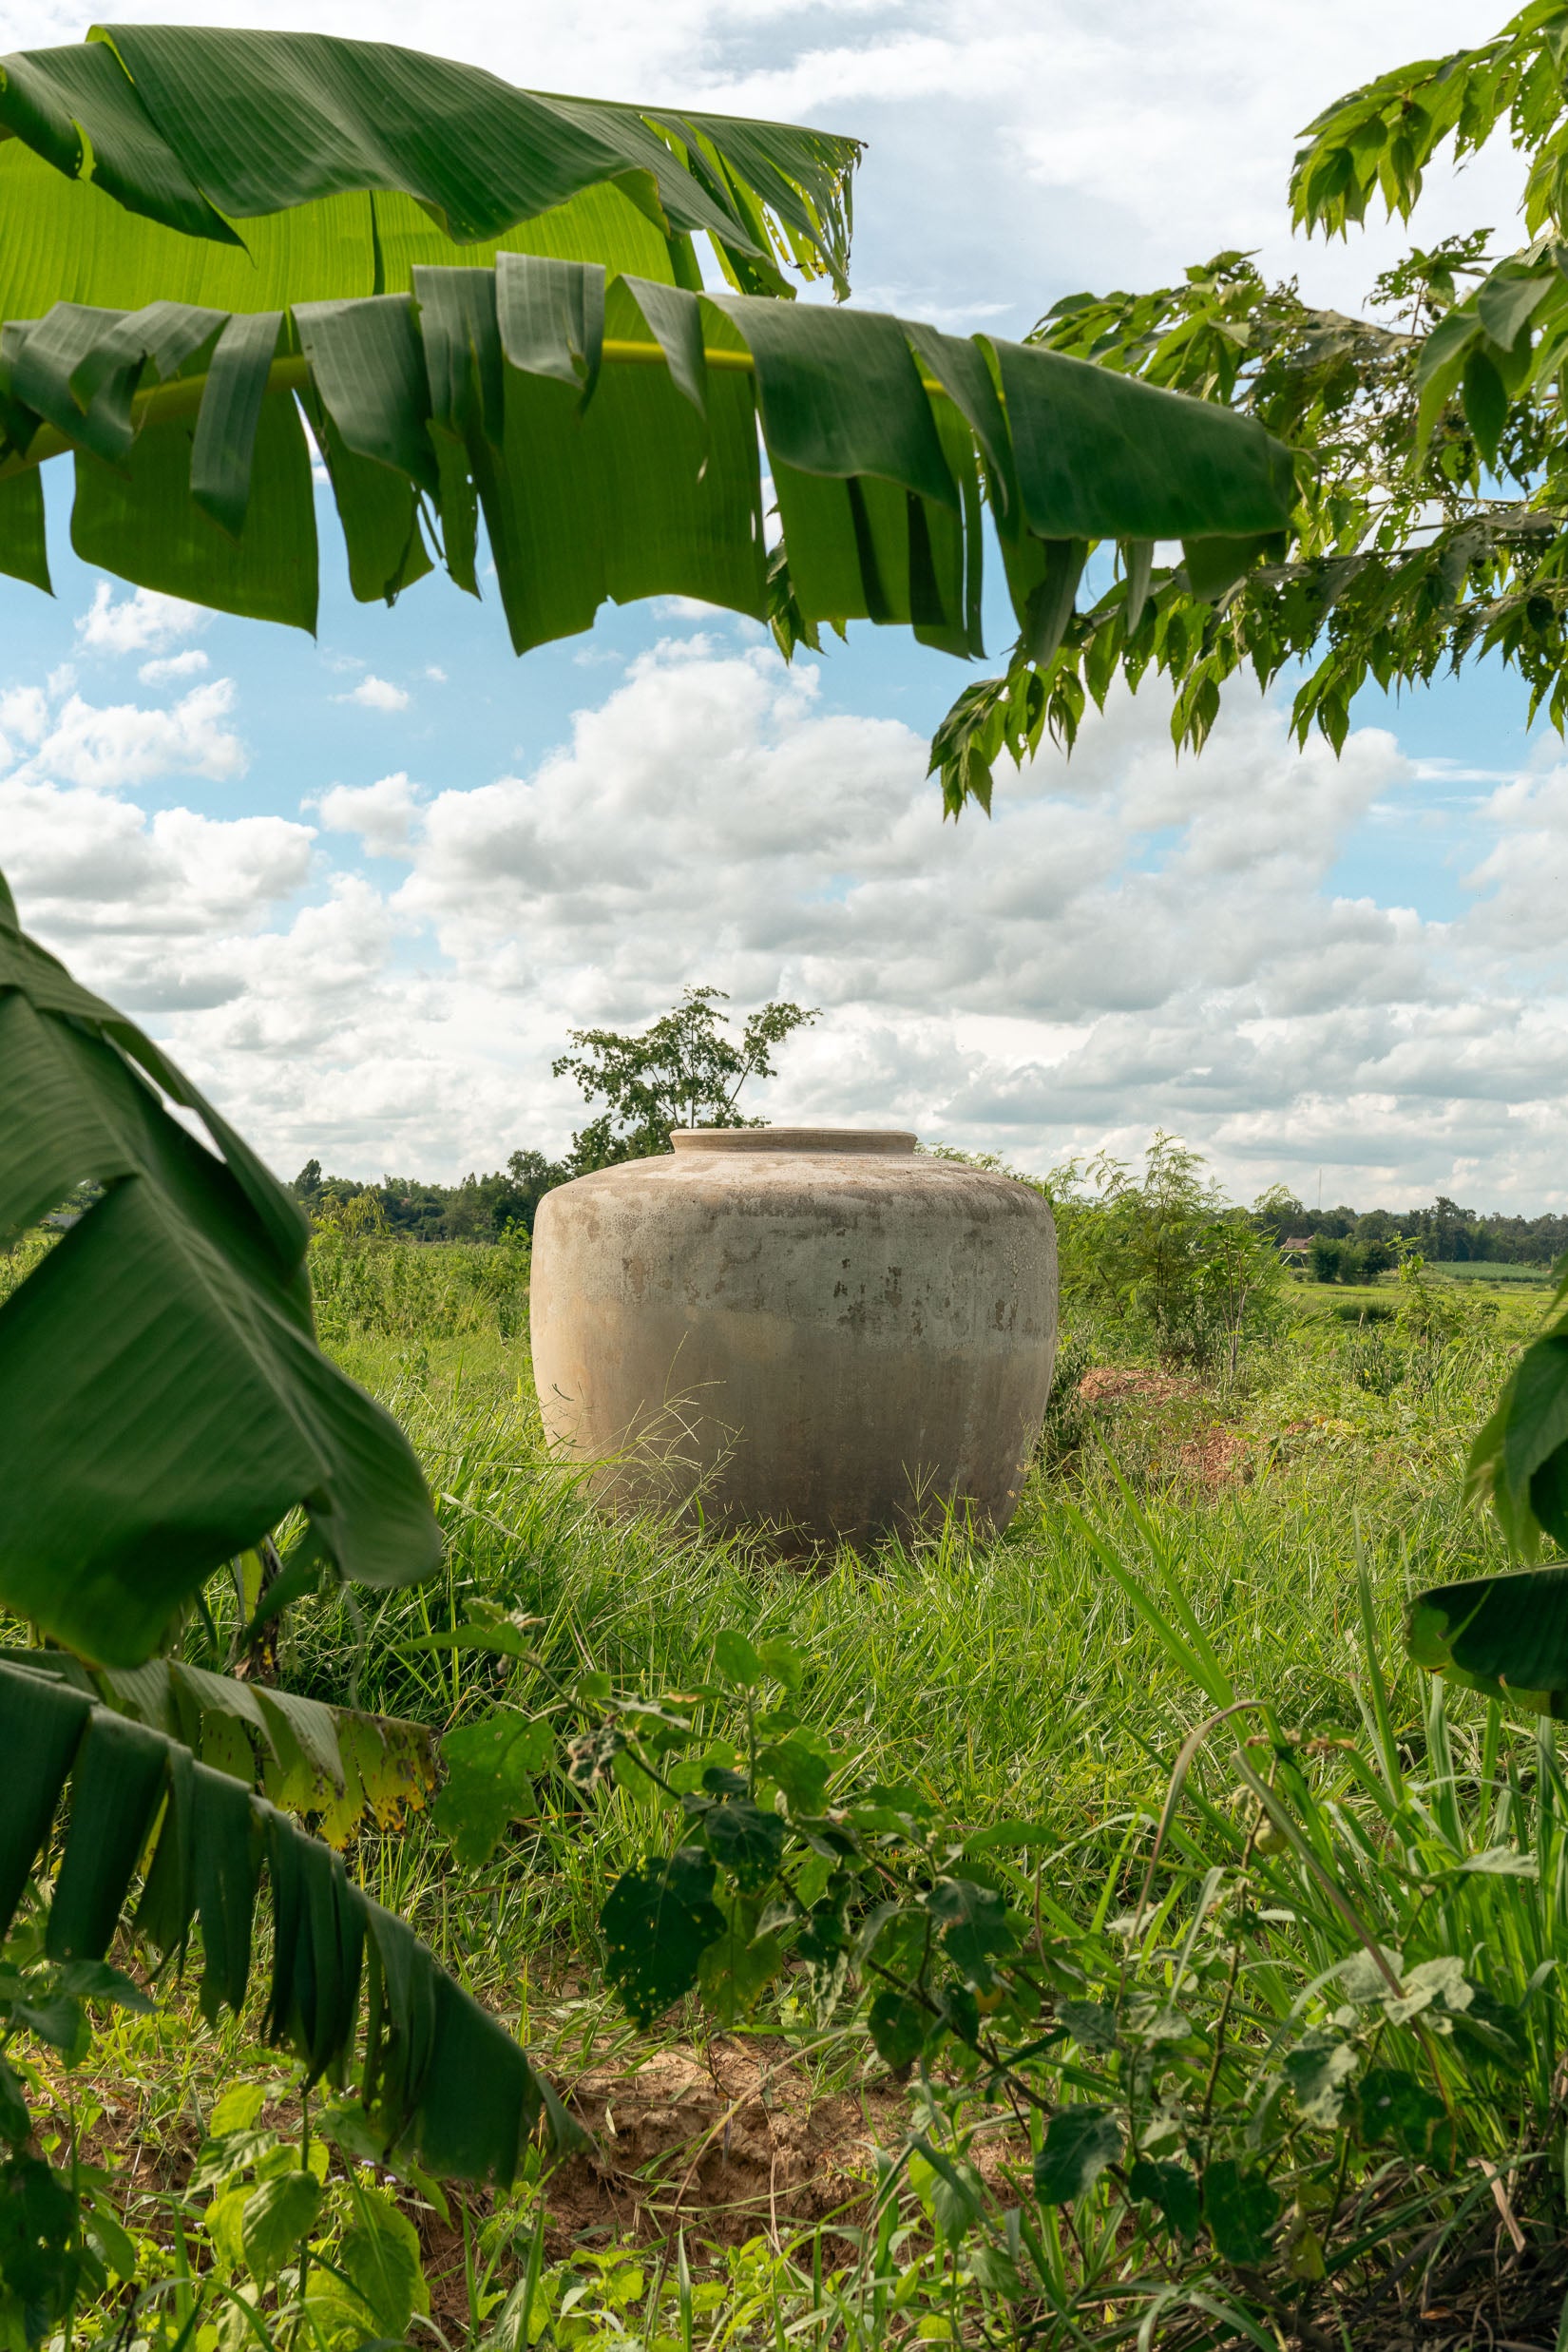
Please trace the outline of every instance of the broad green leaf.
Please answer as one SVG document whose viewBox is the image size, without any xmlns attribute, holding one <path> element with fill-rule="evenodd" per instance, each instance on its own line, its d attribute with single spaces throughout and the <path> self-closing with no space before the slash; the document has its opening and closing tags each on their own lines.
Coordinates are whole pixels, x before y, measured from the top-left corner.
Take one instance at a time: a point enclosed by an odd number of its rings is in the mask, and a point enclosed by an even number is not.
<svg viewBox="0 0 1568 2352">
<path fill-rule="evenodd" d="M 1123 2142 L 1122 2128 L 1114 2114 L 1096 2105 L 1074 2105 L 1059 2109 L 1047 2126 L 1044 2142 L 1033 2164 L 1036 2194 L 1046 2207 L 1068 2204 L 1086 2192 L 1108 2166 L 1119 2158 Z"/>
<path fill-rule="evenodd" d="M 913 2062 L 932 2029 L 933 2020 L 928 2011 L 907 1995 L 890 1986 L 876 1993 L 868 2012 L 868 2026 L 878 2054 L 889 2068 L 895 2071 Z"/>
<path fill-rule="evenodd" d="M 138 2014 L 154 2014 L 155 2004 L 136 1982 L 123 1971 L 97 1959 L 68 1962 L 60 1973 L 60 1989 L 72 1998 L 89 2002 L 103 2002 L 124 2007 Z"/>
<path fill-rule="evenodd" d="M 496 315 L 502 348 L 507 363 L 519 372 L 552 378 L 582 392 L 581 408 L 585 408 L 599 380 L 604 330 L 605 274 L 602 266 L 502 257 L 496 264 Z"/>
<path fill-rule="evenodd" d="M 101 210 L 78 213 L 83 228 L 119 220 L 125 261 L 182 243 L 244 261 L 266 281 L 247 307 L 266 308 L 297 296 L 371 292 L 372 249 L 395 267 L 416 238 L 415 261 L 457 257 L 453 247 L 510 238 L 520 222 L 545 228 L 598 199 L 601 228 L 620 217 L 619 242 L 592 257 L 623 263 L 622 245 L 641 230 L 636 267 L 673 275 L 685 232 L 707 232 L 731 268 L 750 268 L 779 291 L 775 253 L 810 275 L 827 271 L 844 292 L 849 242 L 848 187 L 859 143 L 788 126 L 706 116 L 700 127 L 626 105 L 549 97 L 514 88 L 480 69 L 404 49 L 312 34 L 121 26 L 96 31 L 86 48 L 36 50 L 0 63 L 0 124 L 63 192 L 99 196 Z M 349 253 L 365 248 L 363 283 L 289 284 L 287 262 L 322 269 L 335 227 Z M 309 220 L 293 256 L 264 235 L 279 215 L 313 214 L 337 206 L 336 224 Z M 379 217 L 389 213 L 400 238 L 378 238 Z M 246 221 L 243 246 L 229 223 Z"/>
<path fill-rule="evenodd" d="M 44 1843 L 92 1710 L 89 1700 L 81 1693 L 24 1669 L 9 1669 L 4 1685 L 8 1742 L 6 1803 L 0 1807 L 0 1943 L 5 1940 L 37 1856 Z"/>
<path fill-rule="evenodd" d="M 1160 392 L 1134 379 L 1036 347 L 995 341 L 995 349 L 1010 430 L 1023 519 L 1039 539 L 1247 537 L 1279 528 L 1290 511 L 1291 488 L 1289 453 L 1259 426 L 1210 403 Z"/>
<path fill-rule="evenodd" d="M 16 1999 L 10 2012 L 17 2028 L 61 2052 L 67 2066 L 75 2066 L 86 2055 L 92 2042 L 92 2031 L 81 2003 L 59 1992 L 34 2000 Z"/>
<path fill-rule="evenodd" d="M 716 1635 L 714 1641 L 714 1663 L 718 1673 L 726 1682 L 744 1688 L 755 1688 L 764 1680 L 764 1669 L 756 1649 L 745 1635 L 733 1628 L 723 1628 Z"/>
<path fill-rule="evenodd" d="M 159 381 L 166 380 L 224 325 L 223 314 L 204 307 L 161 299 L 130 314 L 60 301 L 35 325 L 9 324 L 3 337 L 5 372 L 10 397 L 31 409 L 80 448 L 111 464 L 122 464 L 134 440 L 132 397 L 148 365 Z"/>
<path fill-rule="evenodd" d="M 322 2187 L 312 2170 L 292 2170 L 264 2183 L 251 2193 L 242 2209 L 241 2240 L 245 2261 L 258 2285 L 268 2285 L 284 2266 L 296 2258 L 300 2241 L 307 2236 L 316 2220 L 322 2201 Z"/>
<path fill-rule="evenodd" d="M 1140 2156 L 1131 2168 L 1127 2183 L 1133 2197 L 1156 2205 L 1171 2229 L 1189 2247 L 1195 2243 L 1202 2222 L 1198 2179 L 1184 2165 L 1172 2160 L 1153 2160 Z"/>
<path fill-rule="evenodd" d="M 1447 1679 L 1537 1711 L 1558 1714 L 1568 1706 L 1568 1566 L 1467 1579 L 1419 1594 L 1411 1603 L 1406 1633 L 1408 1653 L 1416 1664 Z"/>
<path fill-rule="evenodd" d="M 135 2243 L 120 2222 L 108 2199 L 101 2189 L 93 2185 L 85 2191 L 83 2226 L 87 2240 L 112 2275 L 124 2282 L 134 2281 L 143 2266 L 143 2259 Z"/>
<path fill-rule="evenodd" d="M 0 2058 L 0 2138 L 14 2147 L 26 2142 L 31 2136 L 32 2125 L 21 2081 L 6 2059 Z"/>
<path fill-rule="evenodd" d="M 43 480 L 35 470 L 0 480 L 0 572 L 48 593 L 52 592 L 48 558 Z"/>
<path fill-rule="evenodd" d="M 702 1952 L 698 1973 L 698 1989 L 705 2008 L 720 2024 L 733 2027 L 749 2015 L 760 1994 L 785 1965 L 786 1950 L 778 1934 L 746 1935 L 739 1914 L 746 1906 L 738 1905 L 724 1934 Z"/>
<path fill-rule="evenodd" d="M 793 1810 L 812 1814 L 821 1812 L 833 1768 L 832 1754 L 821 1733 L 794 1732 L 782 1740 L 763 1747 L 757 1754 L 757 1771 L 781 1787 Z"/>
<path fill-rule="evenodd" d="M 1008 1919 L 1005 1902 L 995 1890 L 966 1879 L 941 1878 L 921 1901 L 938 1926 L 942 1946 L 965 1981 L 982 1991 L 988 1991 L 994 1979 L 993 1960 L 1013 1948 L 1018 1939 Z"/>
<path fill-rule="evenodd" d="M 583 414 L 571 386 L 507 368 L 504 372 L 504 441 L 497 452 L 469 416 L 467 453 L 487 522 L 503 604 L 516 651 L 587 628 L 606 597 L 622 603 L 658 594 L 682 594 L 762 618 L 766 607 L 759 468 L 752 387 L 744 375 L 723 374 L 709 380 L 705 426 L 664 369 L 616 365 L 602 370 L 593 400 Z"/>
<path fill-rule="evenodd" d="M 265 400 L 256 434 L 243 528 L 235 536 L 212 520 L 191 491 L 192 428 L 179 421 L 145 427 L 122 465 L 114 468 L 89 454 L 77 456 L 71 542 L 78 556 L 137 584 L 248 618 L 271 621 L 315 632 L 317 602 L 317 552 L 315 506 L 305 434 L 295 404 L 275 397 Z"/>
<path fill-rule="evenodd" d="M 1280 2197 L 1262 2170 L 1230 2157 L 1208 2163 L 1202 2174 L 1202 2211 L 1216 2250 L 1228 2263 L 1254 2266 L 1268 2260 L 1271 2248 L 1271 2235 L 1282 2209 Z"/>
<path fill-rule="evenodd" d="M 1057 2019 L 1081 2049 L 1094 2052 L 1109 2052 L 1117 2047 L 1117 2015 L 1114 2001 L 1058 2001 Z"/>
<path fill-rule="evenodd" d="M 1462 395 L 1466 420 L 1488 465 L 1495 468 L 1509 405 L 1507 391 L 1496 365 L 1484 348 L 1478 345 L 1466 356 L 1462 382 Z"/>
<path fill-rule="evenodd" d="M 1356 2051 L 1348 2044 L 1323 2034 L 1310 2034 L 1285 2057 L 1282 2066 L 1303 2121 L 1318 2129 L 1334 2130 L 1339 2126 L 1358 2063 Z"/>
<path fill-rule="evenodd" d="M 914 493 L 957 507 L 958 496 L 905 330 L 894 316 L 879 313 L 831 312 L 816 306 L 787 306 L 755 298 L 715 295 L 708 298 L 738 329 L 755 360 L 758 403 L 765 440 L 774 459 L 798 472 L 838 478 L 872 475 Z"/>
<path fill-rule="evenodd" d="M 621 1876 L 601 1911 L 600 1924 L 605 1946 L 605 1974 L 637 2024 L 646 2026 L 697 1984 L 703 1952 L 726 1931 L 726 1921 L 712 1900 L 717 1865 L 700 1848 L 689 1845 L 679 1848 L 667 1864 L 655 1859 Z"/>
<path fill-rule="evenodd" d="M 78 2258 L 68 2250 L 77 2226 L 79 2207 L 67 2174 L 57 2172 L 39 2157 L 14 2156 L 0 2170 L 0 2274 L 14 2297 L 40 2316 L 61 2316 L 74 2304 L 80 2269 Z M 26 2342 L 26 2331 L 18 2324 L 15 2335 Z"/>
<path fill-rule="evenodd" d="M 101 1959 L 113 1937 L 121 1910 L 165 1790 L 167 1744 L 156 1734 L 117 1715 L 95 1710 L 75 1759 L 72 1774 L 71 1829 L 51 1901 L 46 1947 L 50 1958 L 60 1960 Z"/>
<path fill-rule="evenodd" d="M 270 1887 L 272 1963 L 264 2032 L 276 2045 L 293 2047 L 313 2077 L 344 2065 L 355 2049 L 364 1976 L 370 1977 L 363 2103 L 378 2129 L 381 2151 L 405 2147 L 430 2170 L 504 2186 L 514 2178 L 541 2119 L 558 2150 L 579 2135 L 515 2040 L 449 1978 L 409 1928 L 349 1884 L 338 1857 L 239 1782 L 208 1769 L 167 1735 L 89 1704 L 84 1731 L 79 1694 L 0 1661 L 0 1750 L 8 1759 L 8 1795 L 20 1787 L 25 1804 L 3 1808 L 6 1863 L 18 1892 L 47 1838 L 72 1755 L 60 1762 L 58 1724 L 79 1750 L 46 1945 L 52 1957 L 101 1963 L 117 1930 L 127 1882 L 149 1830 L 157 1831 L 136 1924 L 166 1954 L 181 1952 L 199 1918 L 205 1963 L 201 2000 L 207 2017 L 243 2005 L 250 1980 L 254 1911 L 261 1883 Z M 53 1735 L 57 1753 L 44 1771 L 32 1760 Z M 103 1980 L 90 1970 L 79 1979 L 93 1998 Z"/>
<path fill-rule="evenodd" d="M 250 2131 L 258 2121 L 268 2095 L 266 2086 L 259 2084 L 238 2084 L 222 2094 L 213 2107 L 208 2117 L 208 2131 L 213 2139 L 231 2133 Z"/>
<path fill-rule="evenodd" d="M 294 318 L 316 390 L 348 450 L 405 473 L 431 497 L 439 492 L 439 471 L 427 430 L 430 413 L 430 392 L 412 297 L 400 295 L 363 300 L 295 305 Z"/>
<path fill-rule="evenodd" d="M 1370 2144 L 1389 2138 L 1411 2159 L 1449 2170 L 1454 2160 L 1454 2127 L 1440 2097 L 1425 2083 L 1405 2070 L 1377 2067 L 1368 2070 L 1357 2088 L 1357 2112 L 1362 2137 Z"/>
<path fill-rule="evenodd" d="M 414 2312 L 430 2309 L 420 2243 L 412 2223 L 388 2198 L 373 2190 L 357 2189 L 353 2213 L 334 2257 L 362 2300 L 380 2338 L 402 2338 Z"/>
<path fill-rule="evenodd" d="M 517 1626 L 504 1622 L 496 1624 L 465 1624 L 415 1637 L 407 1646 L 412 1651 L 472 1650 L 513 1658 L 524 1658 L 529 1655 L 532 1646 L 527 1635 Z"/>
<path fill-rule="evenodd" d="M 710 1854 L 731 1872 L 742 1892 L 759 1892 L 774 1878 L 782 1858 L 786 1833 L 785 1821 L 775 1812 L 764 1811 L 742 1797 L 731 1797 L 701 1816 L 701 1833 Z"/>
<path fill-rule="evenodd" d="M 910 2182 L 949 2247 L 958 2247 L 969 2232 L 983 2225 L 985 2207 L 985 2188 L 977 2169 L 968 2159 L 951 2157 L 926 2138 L 915 2138 L 908 2166 Z"/>
<path fill-rule="evenodd" d="M 797 1644 L 783 1636 L 769 1636 L 757 1645 L 757 1657 L 766 1673 L 777 1682 L 792 1697 L 799 1692 L 805 1676 L 805 1658 Z"/>
<path fill-rule="evenodd" d="M 982 2286 L 1013 2302 L 1023 2301 L 1027 2292 L 1021 2270 L 1010 2255 L 1000 2247 L 982 2244 L 966 2249 L 966 2265 Z"/>
<path fill-rule="evenodd" d="M 0 1484 L 0 1602 L 91 1657 L 123 1669 L 147 1657 L 175 1609 L 220 1561 L 252 1543 L 302 1500 L 316 1530 L 346 1574 L 373 1584 L 407 1581 L 437 1564 L 440 1539 L 416 1463 L 397 1426 L 315 1348 L 302 1271 L 306 1233 L 296 1208 L 240 1140 L 147 1038 L 83 988 L 9 920 L 10 897 L 0 896 L 0 1233 L 19 1232 L 86 1176 L 106 1187 L 102 1197 L 0 1309 L 0 1417 L 8 1432 L 8 1475 Z M 221 1157 L 203 1146 L 163 1106 L 154 1086 L 201 1119 Z M 82 1465 L 82 1428 L 93 1429 L 91 1467 Z"/>
<path fill-rule="evenodd" d="M 191 452 L 190 487 L 194 505 L 236 539 L 243 529 L 252 486 L 256 441 L 271 364 L 276 353 L 283 316 L 277 310 L 250 315 L 233 315 L 220 335 L 209 364 L 208 378 Z"/>
<path fill-rule="evenodd" d="M 510 1822 L 538 1811 L 532 1776 L 545 1767 L 555 1743 L 547 1724 L 534 1722 L 513 1711 L 498 1710 L 477 1722 L 462 1726 L 443 1735 L 440 1755 L 447 1775 L 434 1807 L 435 1826 L 451 1838 L 456 1860 L 464 1869 L 477 1869 L 488 1859 Z"/>
<path fill-rule="evenodd" d="M 982 344 L 960 348 L 890 317 L 606 279 L 600 265 L 502 253 L 491 271 L 414 269 L 414 294 L 296 303 L 300 355 L 275 364 L 243 466 L 265 333 L 235 345 L 225 312 L 163 302 L 131 316 L 63 304 L 39 323 L 5 330 L 14 383 L 5 426 L 22 463 L 67 445 L 78 452 L 77 545 L 94 560 L 143 584 L 238 612 L 311 625 L 316 599 L 315 515 L 295 392 L 304 404 L 330 468 L 356 596 L 392 599 L 430 566 L 414 495 L 424 498 L 457 584 L 475 590 L 475 515 L 482 506 L 515 649 L 588 628 L 602 602 L 680 593 L 760 618 L 770 610 L 760 504 L 759 429 L 789 544 L 789 601 L 795 635 L 864 616 L 962 657 L 979 650 L 984 561 L 980 468 L 988 471 L 1010 590 L 1031 660 L 1049 662 L 1067 630 L 1089 540 L 1182 534 L 1195 580 L 1210 595 L 1238 577 L 1287 518 L 1292 488 L 1288 453 L 1251 421 L 1050 352 L 1004 346 L 1005 408 L 997 400 Z M 157 369 L 187 368 L 174 382 L 131 394 L 144 347 Z M 196 335 L 213 345 L 205 374 L 188 355 Z M 910 337 L 939 370 L 924 379 Z"/>
<path fill-rule="evenodd" d="M 1488 338 L 1502 350 L 1509 350 L 1548 295 L 1560 283 L 1554 268 L 1545 261 L 1536 268 L 1510 263 L 1496 271 L 1477 289 L 1474 307 Z"/>
</svg>

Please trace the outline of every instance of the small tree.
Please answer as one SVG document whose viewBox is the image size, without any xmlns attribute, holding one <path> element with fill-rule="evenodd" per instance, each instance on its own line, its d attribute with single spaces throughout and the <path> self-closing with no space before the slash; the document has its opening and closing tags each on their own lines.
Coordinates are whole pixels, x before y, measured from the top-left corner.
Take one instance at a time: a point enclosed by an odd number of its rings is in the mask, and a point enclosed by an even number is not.
<svg viewBox="0 0 1568 2352">
<path fill-rule="evenodd" d="M 692 986 L 674 1008 L 639 1035 L 596 1029 L 569 1032 L 572 1043 L 584 1050 L 554 1061 L 552 1074 L 573 1076 L 589 1103 L 602 1099 L 609 1107 L 572 1138 L 571 1171 L 575 1174 L 670 1151 L 674 1128 L 760 1126 L 767 1121 L 743 1118 L 735 1105 L 747 1080 L 773 1076 L 772 1051 L 798 1028 L 818 1019 L 818 1011 L 785 1001 L 773 1001 L 746 1019 L 738 1042 L 728 1035 L 718 1005 L 728 1002 L 726 992 L 711 986 Z"/>
<path fill-rule="evenodd" d="M 1159 1131 L 1148 1146 L 1141 1178 L 1103 1153 L 1084 1171 L 1098 1196 L 1087 1200 L 1078 1193 L 1075 1169 L 1056 1192 L 1065 1294 L 1093 1304 L 1168 1361 L 1204 1367 L 1223 1359 L 1233 1378 L 1244 1340 L 1265 1335 L 1276 1318 L 1283 1275 L 1279 1250 L 1269 1233 L 1255 1232 L 1247 1214 L 1229 1206 L 1216 1181 L 1204 1176 L 1204 1160 L 1177 1138 Z"/>
</svg>

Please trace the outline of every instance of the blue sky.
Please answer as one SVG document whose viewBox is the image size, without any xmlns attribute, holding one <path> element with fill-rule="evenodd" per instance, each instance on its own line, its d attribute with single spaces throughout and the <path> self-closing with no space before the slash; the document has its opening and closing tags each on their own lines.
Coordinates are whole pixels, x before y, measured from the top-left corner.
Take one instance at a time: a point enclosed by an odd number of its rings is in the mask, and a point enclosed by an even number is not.
<svg viewBox="0 0 1568 2352">
<path fill-rule="evenodd" d="M 0 855 L 31 924 L 88 980 L 138 1010 L 286 1174 L 312 1154 L 346 1171 L 457 1175 L 522 1144 L 563 1145 L 583 1107 L 547 1065 L 572 1024 L 646 1020 L 693 981 L 725 985 L 741 1006 L 782 992 L 823 1007 L 757 1102 L 772 1117 L 895 1122 L 1043 1167 L 1069 1152 L 1137 1151 L 1157 1124 L 1185 1133 L 1243 1197 L 1275 1180 L 1398 1205 L 1445 1190 L 1484 1206 L 1561 1204 L 1568 1023 L 1558 933 L 1568 781 L 1556 737 L 1527 735 L 1515 681 L 1483 671 L 1396 704 L 1364 695 L 1344 760 L 1290 745 L 1282 707 L 1238 692 L 1201 761 L 1174 760 L 1157 687 L 1089 727 L 1070 766 L 1049 754 L 999 792 L 997 820 L 943 827 L 924 743 L 966 675 L 958 664 L 871 628 L 788 674 L 754 624 L 670 606 L 607 612 L 591 635 L 513 660 L 494 600 L 478 606 L 434 577 L 392 611 L 354 606 L 329 559 L 318 639 L 201 616 L 94 578 L 64 545 L 66 483 L 58 485 L 55 600 L 0 586 Z M 464 54 L 535 86 L 704 102 L 862 131 L 871 143 L 857 199 L 856 298 L 1015 335 L 1066 290 L 1155 283 L 1225 243 L 1249 246 L 1328 299 L 1348 304 L 1397 246 L 1382 228 L 1352 247 L 1304 248 L 1285 236 L 1284 182 L 1299 120 L 1360 77 L 1490 28 L 1451 0 L 1315 8 L 1208 0 L 1154 13 L 1138 0 L 1017 13 L 984 0 L 795 10 L 713 0 L 558 10 L 327 0 L 314 23 Z M 1505 151 L 1430 189 L 1413 233 L 1510 219 L 1517 175 Z M 82 19 L 0 3 L 5 48 L 77 37 Z M 286 24 L 293 12 L 203 5 L 191 17 Z"/>
</svg>

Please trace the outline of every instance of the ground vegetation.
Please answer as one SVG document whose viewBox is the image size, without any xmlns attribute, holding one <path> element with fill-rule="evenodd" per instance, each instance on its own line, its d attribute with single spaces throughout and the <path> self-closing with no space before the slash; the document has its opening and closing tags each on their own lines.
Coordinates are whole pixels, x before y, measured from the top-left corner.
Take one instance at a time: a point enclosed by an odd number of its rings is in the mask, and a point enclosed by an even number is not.
<svg viewBox="0 0 1568 2352">
<path fill-rule="evenodd" d="M 1539 1318 L 1532 1300 L 1420 1268 L 1390 1291 L 1285 1285 L 1277 1316 L 1206 1362 L 1172 1358 L 1140 1277 L 1094 1288 L 1064 1214 L 1072 1292 L 1052 1421 L 1017 1520 L 999 1542 L 954 1522 L 929 1541 L 800 1570 L 671 1521 L 603 1519 L 544 1456 L 526 1372 L 525 1256 L 510 1315 L 407 1298 L 392 1329 L 370 1269 L 426 1267 L 458 1298 L 503 1252 L 320 1234 L 311 1256 L 330 1348 L 406 1427 L 436 1496 L 446 1546 L 439 1580 L 364 1600 L 326 1585 L 280 1614 L 265 1690 L 426 1731 L 436 1780 L 346 1832 L 353 1880 L 415 1928 L 479 2005 L 522 2036 L 583 2142 L 528 2155 L 510 2189 L 439 2186 L 411 2151 L 389 2157 L 329 2090 L 301 2103 L 306 2070 L 258 2036 L 264 2015 L 201 2010 L 129 1933 L 96 1976 L 49 1960 L 29 1893 L 6 1953 L 16 1995 L 5 2052 L 33 2118 L 36 2160 L 88 2196 L 75 2240 L 36 2253 L 79 2342 L 131 2324 L 152 2345 L 402 2336 L 461 2343 L 757 2344 L 997 2340 L 1071 2344 L 1286 2342 L 1549 2342 L 1562 2298 L 1556 1950 L 1568 1871 L 1550 1722 L 1433 1679 L 1402 1654 L 1410 1596 L 1504 1564 L 1497 1524 L 1463 1499 L 1469 1437 Z M 193 1679 L 222 1665 L 244 1628 L 239 1590 L 215 1581 L 170 1654 Z M 1138 1188 L 1166 1204 L 1165 1279 L 1205 1175 L 1160 1140 Z"/>
</svg>

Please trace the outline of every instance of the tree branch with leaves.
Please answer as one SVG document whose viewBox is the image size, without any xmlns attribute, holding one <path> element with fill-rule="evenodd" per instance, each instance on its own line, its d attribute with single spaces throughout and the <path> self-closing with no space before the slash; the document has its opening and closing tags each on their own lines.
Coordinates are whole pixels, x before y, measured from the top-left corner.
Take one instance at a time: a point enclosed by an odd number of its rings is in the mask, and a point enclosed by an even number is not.
<svg viewBox="0 0 1568 2352">
<path fill-rule="evenodd" d="M 762 1126 L 766 1120 L 743 1117 L 735 1106 L 748 1080 L 774 1076 L 773 1051 L 798 1029 L 814 1023 L 819 1013 L 788 1001 L 773 1001 L 746 1018 L 738 1042 L 728 1035 L 719 1006 L 729 1001 L 725 991 L 707 985 L 687 987 L 679 1004 L 639 1034 L 599 1028 L 568 1032 L 580 1053 L 559 1057 L 552 1064 L 552 1076 L 572 1075 L 589 1102 L 603 1100 L 608 1108 L 574 1137 L 570 1167 L 576 1174 L 668 1152 L 675 1128 Z"/>
</svg>

